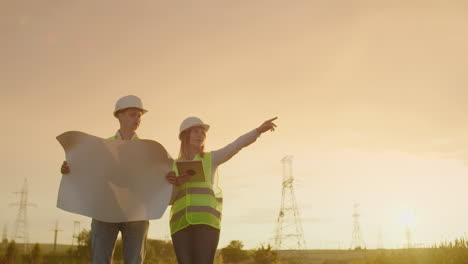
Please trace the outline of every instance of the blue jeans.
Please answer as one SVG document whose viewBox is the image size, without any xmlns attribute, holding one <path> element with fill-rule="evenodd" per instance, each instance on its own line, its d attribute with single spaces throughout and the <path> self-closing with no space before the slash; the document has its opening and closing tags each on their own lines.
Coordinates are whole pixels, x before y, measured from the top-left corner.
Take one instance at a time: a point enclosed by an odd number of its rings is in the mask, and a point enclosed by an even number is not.
<svg viewBox="0 0 468 264">
<path fill-rule="evenodd" d="M 119 231 L 122 232 L 123 251 L 124 261 L 125 264 L 142 264 L 145 256 L 146 248 L 146 242 L 149 224 L 149 221 L 140 221 L 116 223 L 112 223 L 104 222 L 93 219 L 91 225 L 91 236 L 92 258 L 92 264 L 109 264 L 111 261 L 115 244 Z"/>
<path fill-rule="evenodd" d="M 196 225 L 191 225 L 183 229 L 178 231 L 172 235 L 172 239 L 177 259 L 179 264 L 213 264 L 220 234 L 221 231 L 208 225 L 198 224 Z"/>
</svg>

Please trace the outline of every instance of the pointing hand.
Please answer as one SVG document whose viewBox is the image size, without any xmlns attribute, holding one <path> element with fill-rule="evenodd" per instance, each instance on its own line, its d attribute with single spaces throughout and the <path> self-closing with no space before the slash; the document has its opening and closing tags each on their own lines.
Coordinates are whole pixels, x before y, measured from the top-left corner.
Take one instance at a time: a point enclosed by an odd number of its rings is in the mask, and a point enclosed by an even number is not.
<svg viewBox="0 0 468 264">
<path fill-rule="evenodd" d="M 263 133 L 269 130 L 272 131 L 274 131 L 277 126 L 273 121 L 277 119 L 279 117 L 275 117 L 275 118 L 270 119 L 266 121 L 260 126 L 256 129 L 259 134 Z"/>
</svg>

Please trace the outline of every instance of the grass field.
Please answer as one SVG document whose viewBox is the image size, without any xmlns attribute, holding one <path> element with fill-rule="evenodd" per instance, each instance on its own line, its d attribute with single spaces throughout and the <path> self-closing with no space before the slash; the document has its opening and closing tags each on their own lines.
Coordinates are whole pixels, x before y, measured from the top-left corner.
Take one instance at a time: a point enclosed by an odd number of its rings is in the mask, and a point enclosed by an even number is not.
<svg viewBox="0 0 468 264">
<path fill-rule="evenodd" d="M 250 257 L 240 262 L 230 262 L 241 264 L 354 264 L 398 264 L 402 263 L 407 264 L 468 264 L 468 244 L 464 241 L 455 241 L 457 242 L 447 244 L 432 248 L 398 249 L 358 250 L 304 250 L 272 251 L 276 256 L 276 262 L 260 262 L 254 258 L 255 250 L 245 250 Z M 22 244 L 17 244 L 19 258 L 14 263 L 45 263 L 49 264 L 60 263 L 72 263 L 76 264 L 89 263 L 86 257 L 79 257 L 70 253 L 71 245 L 57 245 L 56 252 L 53 252 L 54 244 L 40 244 L 41 262 L 30 262 L 30 254 L 26 254 L 20 249 L 24 248 Z M 160 264 L 175 264 L 176 262 L 172 246 L 169 241 L 150 240 L 148 246 L 147 258 L 145 264 L 155 263 Z M 118 264 L 122 263 L 121 247 L 117 246 L 114 255 L 114 263 Z M 0 263 L 9 263 L 1 261 L 6 259 L 6 249 L 3 245 L 0 252 Z M 230 264 L 222 259 L 220 249 L 215 264 Z"/>
</svg>

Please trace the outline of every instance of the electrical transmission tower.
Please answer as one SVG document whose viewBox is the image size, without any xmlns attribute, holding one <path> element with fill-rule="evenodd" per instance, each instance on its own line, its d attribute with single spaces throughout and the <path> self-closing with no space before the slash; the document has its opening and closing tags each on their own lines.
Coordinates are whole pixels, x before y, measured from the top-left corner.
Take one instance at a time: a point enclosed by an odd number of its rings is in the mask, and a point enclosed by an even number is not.
<svg viewBox="0 0 468 264">
<path fill-rule="evenodd" d="M 55 226 L 56 227 L 52 230 L 50 230 L 54 232 L 54 244 L 53 253 L 56 253 L 57 238 L 58 232 L 63 231 L 59 229 L 58 228 L 58 221 L 56 221 Z"/>
<path fill-rule="evenodd" d="M 411 229 L 409 225 L 406 225 L 405 232 L 406 239 L 407 243 L 407 248 L 412 248 L 413 246 L 411 233 Z"/>
<path fill-rule="evenodd" d="M 354 203 L 354 212 L 352 216 L 353 216 L 353 229 L 352 236 L 351 249 L 362 249 L 366 248 L 365 242 L 364 241 L 362 235 L 359 219 L 360 215 L 358 211 L 359 204 L 358 203 Z"/>
<path fill-rule="evenodd" d="M 377 238 L 377 247 L 375 248 L 379 249 L 383 249 L 384 248 L 383 243 L 383 233 L 381 228 L 379 227 Z"/>
<path fill-rule="evenodd" d="M 294 193 L 293 184 L 294 180 L 292 170 L 292 156 L 286 156 L 282 159 L 283 169 L 282 196 L 281 206 L 277 222 L 277 226 L 275 238 L 275 248 L 279 250 L 282 249 L 307 249 L 300 218 L 299 211 Z"/>
<path fill-rule="evenodd" d="M 6 245 L 8 244 L 8 237 L 7 235 L 8 231 L 7 226 L 8 225 L 4 224 L 2 235 L 2 240 L 1 244 L 3 248 L 4 246 L 6 249 Z"/>
<path fill-rule="evenodd" d="M 74 221 L 74 226 L 72 238 L 72 243 L 71 248 L 72 246 L 72 249 L 75 244 L 75 240 L 76 242 L 77 247 L 79 244 L 79 239 L 78 241 L 80 230 L 80 221 Z"/>
<path fill-rule="evenodd" d="M 17 242 L 22 241 L 24 245 L 25 252 L 29 252 L 29 232 L 28 228 L 27 207 L 30 206 L 34 206 L 34 204 L 28 203 L 28 192 L 27 179 L 25 179 L 21 190 L 15 193 L 20 195 L 20 202 L 10 204 L 13 206 L 18 206 L 19 209 L 15 223 L 13 236 L 12 239 Z"/>
</svg>

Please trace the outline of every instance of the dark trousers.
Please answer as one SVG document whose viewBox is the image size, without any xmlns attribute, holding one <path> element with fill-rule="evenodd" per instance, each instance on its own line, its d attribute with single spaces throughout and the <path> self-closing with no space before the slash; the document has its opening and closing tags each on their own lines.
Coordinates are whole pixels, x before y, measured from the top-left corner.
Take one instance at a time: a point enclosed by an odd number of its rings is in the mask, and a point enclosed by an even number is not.
<svg viewBox="0 0 468 264">
<path fill-rule="evenodd" d="M 92 264 L 102 264 L 111 263 L 111 261 L 115 244 L 119 231 L 122 233 L 123 250 L 124 260 L 124 264 L 142 264 L 144 259 L 146 250 L 146 242 L 149 224 L 149 221 L 140 221 L 116 223 L 112 223 L 104 222 L 93 219 L 91 225 Z"/>
<path fill-rule="evenodd" d="M 203 225 L 191 225 L 179 231 L 172 235 L 173 244 L 177 258 L 179 264 L 213 264 L 214 259 L 219 239 L 220 232 L 221 231 L 208 225 Z"/>
</svg>

